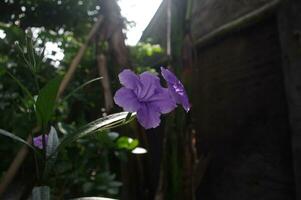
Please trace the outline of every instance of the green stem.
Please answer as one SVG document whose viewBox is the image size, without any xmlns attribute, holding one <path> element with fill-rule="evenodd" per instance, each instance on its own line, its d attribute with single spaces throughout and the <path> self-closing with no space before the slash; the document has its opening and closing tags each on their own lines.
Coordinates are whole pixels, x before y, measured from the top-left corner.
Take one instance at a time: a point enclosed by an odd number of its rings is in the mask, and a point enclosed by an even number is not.
<svg viewBox="0 0 301 200">
<path fill-rule="evenodd" d="M 8 73 L 9 77 L 10 75 L 12 79 L 18 84 L 25 94 L 29 96 L 31 100 L 35 101 L 34 100 L 34 99 L 30 92 L 29 91 L 16 77 L 7 70 L 4 70 Z"/>
<path fill-rule="evenodd" d="M 37 75 L 33 72 L 34 79 L 37 90 L 38 91 L 40 91 L 40 89 Z"/>
<path fill-rule="evenodd" d="M 104 77 L 100 77 L 93 79 L 84 83 L 75 89 L 63 98 L 61 102 L 63 102 L 70 98 L 71 96 L 79 90 L 88 85 L 94 82 L 103 78 Z"/>
</svg>

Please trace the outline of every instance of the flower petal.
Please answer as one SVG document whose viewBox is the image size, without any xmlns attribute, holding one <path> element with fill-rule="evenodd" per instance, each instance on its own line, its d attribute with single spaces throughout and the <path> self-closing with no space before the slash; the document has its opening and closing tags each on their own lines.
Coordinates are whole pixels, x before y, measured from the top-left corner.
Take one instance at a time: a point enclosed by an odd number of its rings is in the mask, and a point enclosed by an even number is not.
<svg viewBox="0 0 301 200">
<path fill-rule="evenodd" d="M 184 92 L 180 94 L 178 93 L 174 93 L 174 98 L 175 98 L 177 103 L 181 104 L 186 112 L 188 112 L 189 111 L 191 106 L 189 102 L 188 98 L 185 91 L 182 91 Z"/>
<path fill-rule="evenodd" d="M 139 78 L 135 73 L 128 69 L 123 70 L 121 73 L 120 72 L 118 76 L 121 84 L 127 88 L 129 89 L 133 89 L 133 90 L 137 88 L 140 84 L 141 85 Z"/>
<path fill-rule="evenodd" d="M 152 95 L 154 95 L 157 88 L 162 88 L 161 84 L 160 86 L 160 81 L 159 77 L 149 72 L 143 72 L 139 77 L 142 84 L 142 87 L 139 91 L 138 89 L 137 95 L 139 99 L 143 101 L 147 101 Z"/>
<path fill-rule="evenodd" d="M 131 112 L 138 112 L 136 111 L 140 108 L 140 104 L 138 100 L 136 95 L 134 94 L 133 90 L 123 87 L 122 88 L 121 88 L 115 93 L 114 100 L 117 105 L 121 107 L 126 111 Z"/>
<path fill-rule="evenodd" d="M 190 106 L 187 94 L 183 85 L 177 78 L 174 74 L 167 69 L 164 69 L 162 66 L 161 69 L 161 73 L 164 79 L 167 81 L 168 89 L 170 92 L 170 93 L 176 102 L 176 103 L 181 104 L 186 112 L 187 112 L 190 110 Z"/>
<path fill-rule="evenodd" d="M 159 126 L 161 120 L 160 119 L 160 112 L 159 112 L 157 107 L 154 107 L 149 104 L 145 104 L 147 103 L 144 104 L 143 103 L 137 113 L 137 118 L 140 124 L 146 129 L 154 128 L 158 126 Z"/>
<path fill-rule="evenodd" d="M 175 107 L 176 109 L 176 103 L 174 99 L 172 98 L 170 92 L 167 90 L 169 89 L 162 88 L 158 93 L 152 96 L 149 100 L 150 103 L 152 107 L 158 107 L 160 112 L 160 113 L 165 114 L 171 112 Z"/>
<path fill-rule="evenodd" d="M 190 104 L 184 87 L 180 81 L 177 81 L 175 84 L 167 86 L 170 92 L 174 99 L 175 99 L 176 103 L 181 104 L 186 112 L 188 112 L 190 109 Z"/>
<path fill-rule="evenodd" d="M 176 76 L 170 71 L 169 70 L 162 67 L 160 68 L 161 70 L 161 74 L 166 81 L 171 84 L 173 84 L 177 82 L 178 80 Z"/>
<path fill-rule="evenodd" d="M 33 138 L 33 142 L 34 146 L 40 149 L 43 149 L 43 135 L 38 135 L 40 136 L 37 136 Z M 45 135 L 45 143 L 47 144 L 48 139 L 48 135 Z"/>
</svg>

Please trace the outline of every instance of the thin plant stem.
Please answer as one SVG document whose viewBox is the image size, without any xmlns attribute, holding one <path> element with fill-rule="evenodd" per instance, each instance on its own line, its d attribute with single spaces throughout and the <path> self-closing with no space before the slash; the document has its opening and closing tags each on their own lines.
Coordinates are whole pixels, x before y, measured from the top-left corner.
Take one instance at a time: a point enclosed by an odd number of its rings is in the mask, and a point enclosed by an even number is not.
<svg viewBox="0 0 301 200">
<path fill-rule="evenodd" d="M 98 77 L 98 78 L 93 79 L 84 83 L 75 89 L 63 98 L 62 101 L 63 102 L 70 98 L 71 96 L 79 90 L 88 85 L 98 80 L 102 79 L 102 77 Z"/>
</svg>

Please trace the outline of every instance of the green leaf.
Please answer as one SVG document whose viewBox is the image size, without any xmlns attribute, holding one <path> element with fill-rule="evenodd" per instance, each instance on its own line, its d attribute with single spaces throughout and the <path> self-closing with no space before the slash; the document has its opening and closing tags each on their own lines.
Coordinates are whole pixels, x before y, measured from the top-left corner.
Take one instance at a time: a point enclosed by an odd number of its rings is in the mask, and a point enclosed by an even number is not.
<svg viewBox="0 0 301 200">
<path fill-rule="evenodd" d="M 19 142 L 26 145 L 32 149 L 35 150 L 35 148 L 30 144 L 21 138 L 15 135 L 14 134 L 2 129 L 0 129 L 0 134 L 10 138 Z"/>
<path fill-rule="evenodd" d="M 44 126 L 45 127 L 50 119 L 52 117 L 55 105 L 57 93 L 62 79 L 61 77 L 56 77 L 49 82 L 40 90 L 36 103 L 36 109 L 38 121 L 39 124 Z"/>
<path fill-rule="evenodd" d="M 126 117 L 125 119 L 126 121 L 130 119 L 132 114 L 133 113 L 129 112 Z"/>
<path fill-rule="evenodd" d="M 64 97 L 62 101 L 66 101 L 68 99 L 77 92 L 77 91 L 90 84 L 101 79 L 102 79 L 102 77 L 98 77 L 98 78 L 93 79 L 84 83 L 72 91 L 67 95 Z"/>
<path fill-rule="evenodd" d="M 131 150 L 137 147 L 139 143 L 140 142 L 136 139 L 133 139 L 129 137 L 123 136 L 119 138 L 116 143 L 117 148 L 122 149 Z"/>
<path fill-rule="evenodd" d="M 117 113 L 103 117 L 91 122 L 88 124 L 84 126 L 77 131 L 70 133 L 63 138 L 58 148 L 58 152 L 60 150 L 71 143 L 77 139 L 81 137 L 101 131 L 120 126 L 126 124 L 135 118 L 136 114 L 132 112 L 131 118 L 127 121 L 125 121 L 126 118 L 128 114 L 128 112 L 119 112 L 121 113 Z"/>
<path fill-rule="evenodd" d="M 34 187 L 32 191 L 32 200 L 50 200 L 50 188 L 47 186 L 40 186 L 38 187 Z"/>
</svg>

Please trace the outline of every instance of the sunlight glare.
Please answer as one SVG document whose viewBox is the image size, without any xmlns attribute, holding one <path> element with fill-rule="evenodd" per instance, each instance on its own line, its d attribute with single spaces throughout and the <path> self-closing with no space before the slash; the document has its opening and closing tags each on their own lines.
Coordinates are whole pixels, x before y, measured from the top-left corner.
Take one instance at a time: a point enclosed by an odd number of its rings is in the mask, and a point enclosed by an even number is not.
<svg viewBox="0 0 301 200">
<path fill-rule="evenodd" d="M 6 36 L 6 32 L 5 34 L 4 30 L 0 29 L 0 39 L 4 39 Z"/>
<path fill-rule="evenodd" d="M 59 47 L 58 43 L 52 42 L 46 42 L 45 45 L 45 51 L 44 53 L 45 57 L 52 60 L 51 64 L 58 68 L 59 65 L 61 60 L 63 60 L 64 56 L 64 50 Z"/>
<path fill-rule="evenodd" d="M 136 147 L 136 148 L 132 150 L 132 153 L 135 154 L 146 154 L 147 152 L 148 151 L 144 148 L 140 147 Z"/>
<path fill-rule="evenodd" d="M 126 33 L 127 34 L 127 38 L 126 43 L 129 45 L 136 45 L 140 38 L 143 32 L 156 12 L 162 1 L 163 0 L 119 0 L 118 3 L 121 9 L 121 13 L 128 21 L 132 21 L 136 24 L 135 25 L 134 27 L 128 27 L 128 29 Z"/>
</svg>

